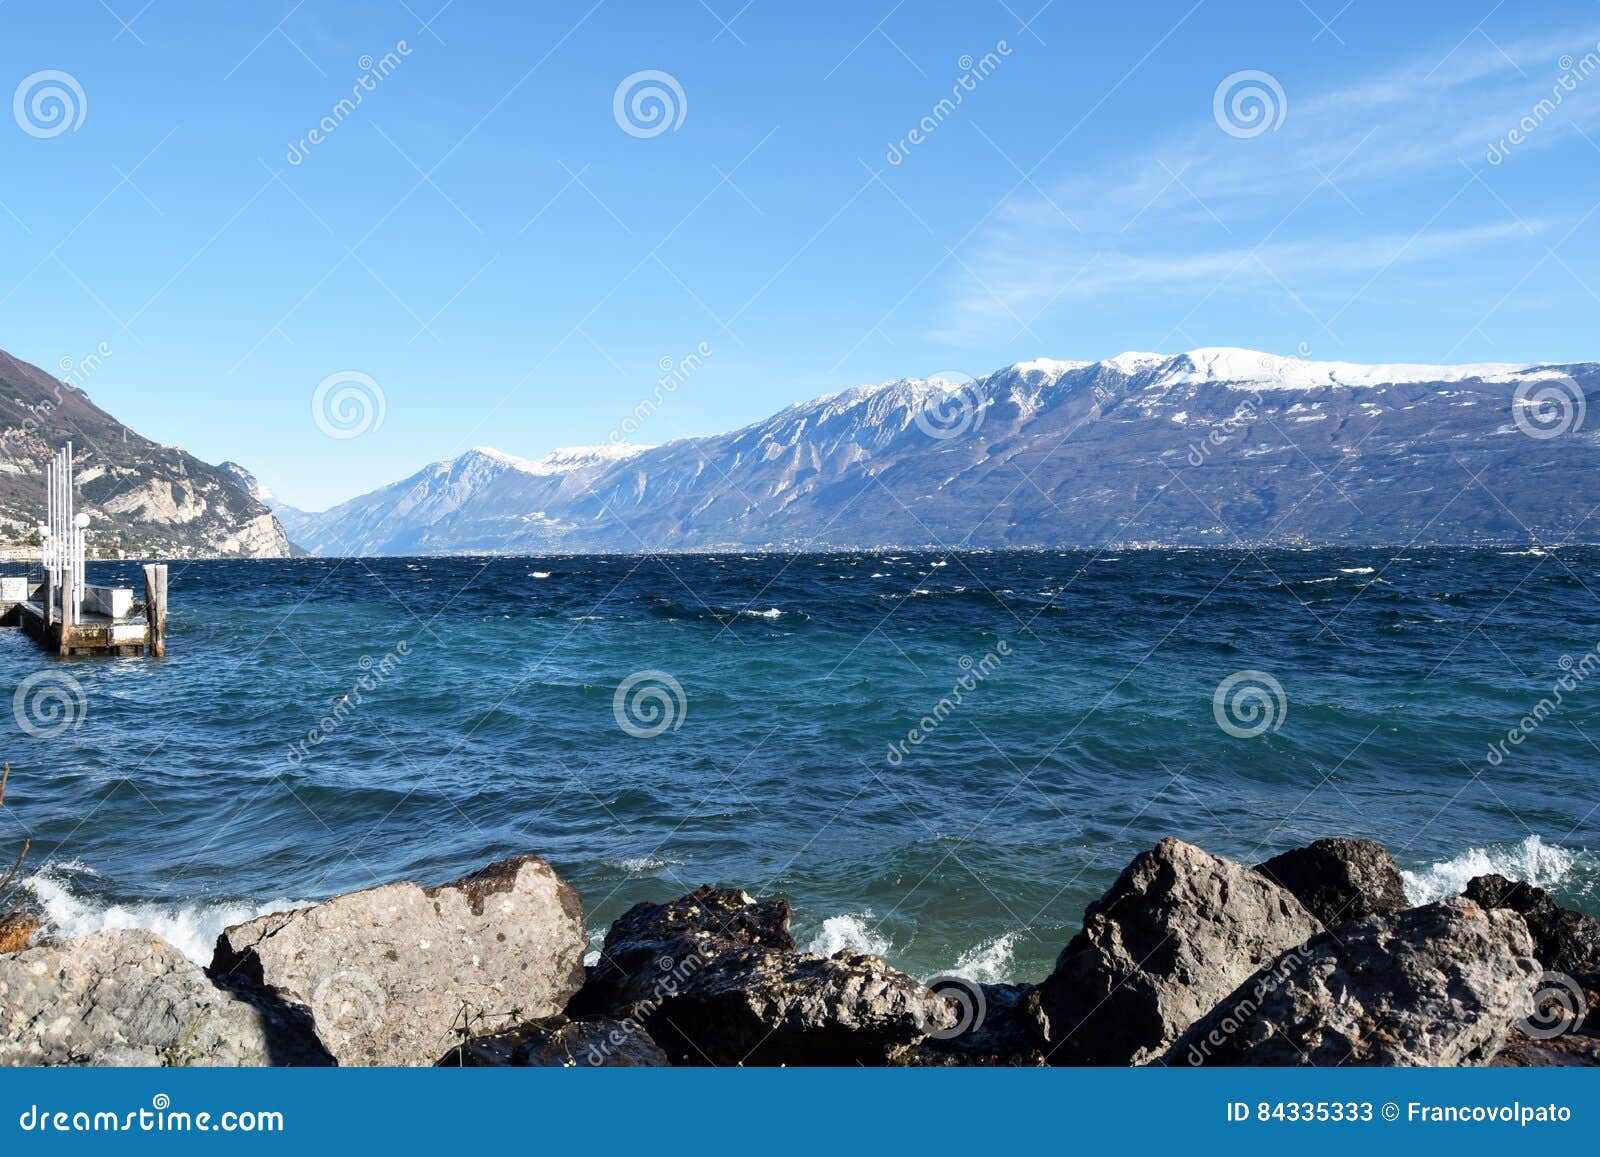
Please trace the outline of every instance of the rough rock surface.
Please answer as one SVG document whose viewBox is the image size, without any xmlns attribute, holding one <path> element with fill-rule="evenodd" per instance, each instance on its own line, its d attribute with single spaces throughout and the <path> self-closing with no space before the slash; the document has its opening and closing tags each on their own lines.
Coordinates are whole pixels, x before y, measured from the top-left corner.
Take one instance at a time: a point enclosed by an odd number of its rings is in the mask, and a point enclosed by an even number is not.
<svg viewBox="0 0 1600 1157">
<path fill-rule="evenodd" d="M 1546 892 L 1530 884 L 1513 881 L 1503 876 L 1492 874 L 1473 878 L 1463 894 L 1485 908 L 1508 908 L 1524 915 L 1534 942 L 1537 956 L 1546 969 L 1577 976 L 1586 973 L 1600 973 L 1600 919 L 1558 906 Z"/>
<path fill-rule="evenodd" d="M 1312 914 L 1328 928 L 1380 912 L 1396 911 L 1409 907 L 1399 869 L 1385 848 L 1371 840 L 1335 837 L 1316 840 L 1308 846 L 1288 851 L 1256 866 L 1256 870 L 1292 892 Z"/>
<path fill-rule="evenodd" d="M 1547 1039 L 1530 1037 L 1519 1028 L 1513 1030 L 1506 1044 L 1494 1057 L 1491 1064 L 1498 1067 L 1600 1067 L 1600 1036 L 1581 1032 L 1571 1032 Z"/>
<path fill-rule="evenodd" d="M 1064 948 L 1051 975 L 1027 999 L 1051 1064 L 1110 1065 L 1140 1064 L 1159 1056 L 1167 1046 L 1265 962 L 1321 931 L 1321 925 L 1290 892 L 1254 871 L 1170 837 L 1135 858 L 1105 895 L 1087 908 L 1083 930 Z"/>
<path fill-rule="evenodd" d="M 1537 1008 L 1521 1026 L 1493 1063 L 1508 1066 L 1594 1066 L 1600 1063 L 1600 919 L 1561 907 L 1542 889 L 1492 873 L 1470 881 L 1463 895 L 1487 908 L 1508 908 L 1521 914 L 1528 926 L 1537 956 L 1545 971 L 1536 991 Z"/>
<path fill-rule="evenodd" d="M 141 930 L 102 931 L 61 945 L 41 946 L 0 958 L 0 1064 L 14 1065 L 223 1066 L 331 1063 L 297 1010 L 252 1003 L 216 986 L 202 970 L 157 936 Z"/>
<path fill-rule="evenodd" d="M 758 902 L 741 891 L 705 888 L 668 904 L 638 904 L 612 925 L 599 962 L 569 1013 L 638 1019 L 675 1064 L 885 1064 L 900 1049 L 958 1025 L 958 1006 L 875 957 L 846 950 L 827 958 L 797 951 L 789 931 L 790 907 L 785 900 Z"/>
<path fill-rule="evenodd" d="M 668 1059 L 637 1020 L 574 1021 L 562 1015 L 522 1024 L 495 1034 L 474 1038 L 451 1050 L 438 1062 L 440 1066 L 463 1067 L 666 1067 Z"/>
<path fill-rule="evenodd" d="M 542 859 L 528 856 L 500 861 L 451 884 L 429 889 L 401 882 L 341 896 L 314 907 L 269 915 L 226 929 L 219 938 L 211 971 L 229 984 L 261 989 L 308 1011 L 320 1040 L 341 1065 L 432 1065 L 453 1041 L 497 1030 L 520 1021 L 558 1013 L 582 983 L 586 942 L 579 897 Z"/>
<path fill-rule="evenodd" d="M 1030 1018 L 1026 1001 L 1033 987 L 1025 984 L 975 983 L 955 977 L 930 979 L 929 988 L 957 1000 L 959 1021 L 955 1029 L 943 1031 L 902 1051 L 892 1059 L 895 1065 L 930 1067 L 1038 1067 L 1047 1064 L 1046 1055 Z"/>
<path fill-rule="evenodd" d="M 1169 1065 L 1461 1066 L 1487 1064 L 1506 1042 L 1516 1021 L 1528 1010 L 1530 987 L 1540 972 L 1526 924 L 1509 910 L 1486 910 L 1467 899 L 1454 899 L 1400 912 L 1373 915 L 1291 949 L 1236 989 L 1177 1041 L 1162 1060 Z"/>
<path fill-rule="evenodd" d="M 31 913 L 17 913 L 0 917 L 0 954 L 19 952 L 29 947 L 40 926 L 39 918 Z"/>
</svg>

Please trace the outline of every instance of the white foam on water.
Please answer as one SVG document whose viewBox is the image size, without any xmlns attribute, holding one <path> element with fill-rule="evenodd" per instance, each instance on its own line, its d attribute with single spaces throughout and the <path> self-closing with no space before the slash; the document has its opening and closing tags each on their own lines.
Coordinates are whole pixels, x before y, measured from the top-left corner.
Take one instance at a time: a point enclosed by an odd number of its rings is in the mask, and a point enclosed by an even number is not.
<svg viewBox="0 0 1600 1157">
<path fill-rule="evenodd" d="M 589 947 L 582 961 L 586 967 L 594 967 L 600 962 L 604 940 L 608 929 L 604 926 L 589 931 L 588 936 Z"/>
<path fill-rule="evenodd" d="M 741 611 L 740 614 L 747 617 L 755 617 L 767 619 L 776 619 L 782 616 L 783 612 L 778 608 L 774 607 L 766 610 L 757 610 L 749 609 Z"/>
<path fill-rule="evenodd" d="M 1015 932 L 1009 932 L 983 942 L 961 954 L 955 965 L 944 974 L 960 976 L 978 983 L 1003 983 L 1009 980 L 1013 961 L 1013 950 L 1019 934 Z"/>
<path fill-rule="evenodd" d="M 870 927 L 869 922 L 874 916 L 871 909 L 862 912 L 826 918 L 820 930 L 807 946 L 805 951 L 824 956 L 831 956 L 843 949 L 880 956 L 886 955 L 892 946 L 888 938 Z"/>
<path fill-rule="evenodd" d="M 1447 860 L 1436 862 L 1425 870 L 1401 872 L 1408 900 L 1419 905 L 1460 894 L 1474 877 L 1489 874 L 1497 874 L 1545 889 L 1555 888 L 1570 874 L 1580 854 L 1556 845 L 1545 844 L 1539 835 L 1533 834 L 1516 844 L 1471 848 Z"/>
<path fill-rule="evenodd" d="M 552 572 L 544 571 L 536 571 L 532 572 L 529 572 L 528 577 L 539 579 L 546 579 L 550 578 Z"/>
<path fill-rule="evenodd" d="M 217 938 L 224 928 L 264 915 L 304 905 L 286 898 L 259 904 L 241 901 L 164 905 L 155 903 L 105 904 L 73 892 L 65 873 L 74 870 L 68 864 L 47 866 L 19 882 L 30 891 L 44 914 L 44 923 L 55 937 L 71 939 L 110 929 L 145 929 L 161 937 L 197 964 L 210 965 Z M 79 874 L 95 874 L 80 868 Z"/>
<path fill-rule="evenodd" d="M 678 866 L 681 862 L 650 856 L 639 856 L 607 860 L 606 863 L 633 877 L 652 876 L 671 866 Z"/>
<path fill-rule="evenodd" d="M 1375 569 L 1371 567 L 1353 567 L 1351 568 L 1340 568 L 1340 574 L 1358 575 L 1373 574 Z"/>
</svg>

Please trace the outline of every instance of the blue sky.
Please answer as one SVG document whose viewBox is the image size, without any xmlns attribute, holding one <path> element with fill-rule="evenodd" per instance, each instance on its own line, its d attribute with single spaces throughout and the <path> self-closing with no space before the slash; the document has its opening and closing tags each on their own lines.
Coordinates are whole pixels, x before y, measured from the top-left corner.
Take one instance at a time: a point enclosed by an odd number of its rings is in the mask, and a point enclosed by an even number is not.
<svg viewBox="0 0 1600 1157">
<path fill-rule="evenodd" d="M 1593 359 L 1600 304 L 1600 71 L 1600 6 L 1588 3 L 1196 3 L 1082 6 L 1029 0 L 781 5 L 771 0 L 662 4 L 271 0 L 227 8 L 188 0 L 0 3 L 0 97 L 46 69 L 67 73 L 81 92 L 81 122 L 65 130 L 28 104 L 0 120 L 0 347 L 55 372 L 109 348 L 83 385 L 98 402 L 139 431 L 214 461 L 234 457 L 294 504 L 319 509 L 479 443 L 527 456 L 608 439 L 671 364 L 702 347 L 711 352 L 635 434 L 644 443 L 732 428 L 798 400 L 854 384 L 936 372 L 977 374 L 1019 360 L 1232 344 L 1322 359 L 1443 362 Z M 383 423 L 354 437 L 330 438 L 311 411 L 319 383 L 346 370 L 365 375 L 383 395 Z M 613 100 L 623 79 L 644 69 L 668 73 L 682 95 L 671 128 L 617 120 Z M 1270 76 L 1271 128 L 1216 112 L 1219 84 L 1245 69 Z M 392 61 L 353 109 L 334 110 L 388 53 Z M 959 106 L 936 108 L 968 76 Z M 325 116 L 334 128 L 301 148 Z"/>
</svg>

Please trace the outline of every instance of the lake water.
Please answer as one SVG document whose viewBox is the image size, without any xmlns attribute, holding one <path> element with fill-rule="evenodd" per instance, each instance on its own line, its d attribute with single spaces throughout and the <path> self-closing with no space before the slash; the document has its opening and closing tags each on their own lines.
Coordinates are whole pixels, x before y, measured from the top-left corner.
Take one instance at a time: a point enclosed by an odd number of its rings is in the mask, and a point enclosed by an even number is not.
<svg viewBox="0 0 1600 1157">
<path fill-rule="evenodd" d="M 28 883 L 62 932 L 132 924 L 154 928 L 203 960 L 219 927 L 259 911 L 402 878 L 437 884 L 508 853 L 539 852 L 579 889 L 594 933 L 636 901 L 670 899 L 708 881 L 791 898 L 802 945 L 867 947 L 919 975 L 958 969 L 982 979 L 1037 979 L 1129 857 L 1170 833 L 1250 863 L 1323 834 L 1368 835 L 1392 849 L 1418 899 L 1452 890 L 1491 867 L 1550 886 L 1566 904 L 1600 912 L 1600 822 L 1600 550 L 1173 551 L 249 561 L 174 564 L 168 659 L 61 661 L 44 656 L 17 632 L 0 632 L 0 666 L 16 710 L 6 719 L 12 793 L 0 815 L 0 855 L 31 837 Z M 91 581 L 137 584 L 134 564 L 91 564 Z"/>
</svg>

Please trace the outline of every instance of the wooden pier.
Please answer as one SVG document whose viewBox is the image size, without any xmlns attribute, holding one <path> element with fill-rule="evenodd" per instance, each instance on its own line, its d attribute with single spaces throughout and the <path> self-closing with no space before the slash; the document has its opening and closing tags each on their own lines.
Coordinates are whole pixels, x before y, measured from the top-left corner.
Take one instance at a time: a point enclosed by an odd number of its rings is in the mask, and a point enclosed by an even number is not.
<svg viewBox="0 0 1600 1157">
<path fill-rule="evenodd" d="M 42 581 L 26 576 L 0 576 L 0 624 L 18 626 L 48 652 L 64 656 L 116 656 L 165 655 L 167 565 L 144 564 L 144 604 L 135 605 L 133 589 L 88 585 L 85 574 L 87 514 L 73 512 L 74 501 L 72 449 L 70 441 L 46 468 L 46 521 L 39 525 Z"/>
</svg>

